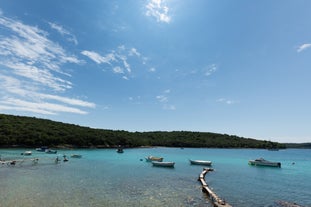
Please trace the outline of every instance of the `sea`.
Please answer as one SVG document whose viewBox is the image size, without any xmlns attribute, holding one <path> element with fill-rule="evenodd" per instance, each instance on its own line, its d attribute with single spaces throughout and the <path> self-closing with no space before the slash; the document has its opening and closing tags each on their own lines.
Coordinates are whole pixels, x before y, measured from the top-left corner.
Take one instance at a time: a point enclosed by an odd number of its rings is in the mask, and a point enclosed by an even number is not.
<svg viewBox="0 0 311 207">
<path fill-rule="evenodd" d="M 38 206 L 51 207 L 59 206 L 64 207 L 154 207 L 162 206 L 169 207 L 211 207 L 212 204 L 208 197 L 202 190 L 201 184 L 198 180 L 199 175 L 203 170 L 204 166 L 190 164 L 189 159 L 210 160 L 214 171 L 208 173 L 205 177 L 206 182 L 214 192 L 232 206 L 237 207 L 272 207 L 279 206 L 278 201 L 295 203 L 305 207 L 311 207 L 311 149 L 288 149 L 276 151 L 272 151 L 261 149 L 224 149 L 202 148 L 174 148 L 157 147 L 153 148 L 142 148 L 124 149 L 124 153 L 117 153 L 115 149 L 64 149 L 58 150 L 57 154 L 47 154 L 43 152 L 38 152 L 34 149 L 0 149 L 1 160 L 17 160 L 16 164 L 12 165 L 2 162 L 0 169 L 0 207 L 34 207 Z M 150 162 L 146 162 L 145 157 L 150 155 L 164 157 L 164 161 L 175 161 L 175 168 L 154 167 Z M 249 166 L 248 160 L 262 157 L 267 160 L 281 162 L 282 168 Z M 33 155 L 27 156 L 20 155 L 27 150 L 31 150 Z M 71 154 L 80 154 L 83 158 L 70 158 Z M 67 155 L 68 161 L 63 162 L 63 155 Z M 56 157 L 60 158 L 61 162 L 55 162 Z M 38 162 L 33 162 L 36 157 Z"/>
</svg>

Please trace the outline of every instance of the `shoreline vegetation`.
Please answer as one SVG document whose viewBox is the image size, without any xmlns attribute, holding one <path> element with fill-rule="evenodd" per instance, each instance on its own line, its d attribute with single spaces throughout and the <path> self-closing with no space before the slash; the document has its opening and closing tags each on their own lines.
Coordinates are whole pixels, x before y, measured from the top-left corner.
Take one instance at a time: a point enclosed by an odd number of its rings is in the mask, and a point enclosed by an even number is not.
<svg viewBox="0 0 311 207">
<path fill-rule="evenodd" d="M 285 144 L 263 140 L 256 140 L 256 139 L 240 137 L 233 135 L 205 132 L 177 131 L 130 132 L 121 130 L 98 129 L 82 126 L 32 117 L 10 115 L 0 114 L 0 148 L 23 148 L 45 146 L 57 148 L 116 148 L 120 146 L 127 148 L 150 147 L 189 147 L 198 148 L 202 147 L 209 148 L 248 148 L 271 149 L 282 149 L 292 146 L 296 148 L 301 146 L 301 144 Z M 311 147 L 308 143 L 305 145 Z"/>
</svg>

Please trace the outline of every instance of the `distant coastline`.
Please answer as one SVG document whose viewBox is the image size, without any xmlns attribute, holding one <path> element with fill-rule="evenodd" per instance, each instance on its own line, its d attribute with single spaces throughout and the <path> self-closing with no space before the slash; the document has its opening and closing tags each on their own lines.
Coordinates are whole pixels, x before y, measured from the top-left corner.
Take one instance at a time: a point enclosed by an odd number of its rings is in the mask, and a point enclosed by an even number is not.
<svg viewBox="0 0 311 207">
<path fill-rule="evenodd" d="M 27 148 L 45 146 L 57 148 L 84 148 L 88 149 L 93 148 L 117 148 L 119 145 L 125 148 L 152 147 L 158 146 L 163 147 L 176 147 L 199 148 L 243 148 L 266 149 L 282 149 L 296 147 L 311 148 L 311 144 L 285 144 L 264 140 L 259 140 L 251 138 L 246 138 L 232 135 L 208 132 L 176 131 L 131 132 L 120 130 L 98 129 L 44 119 L 41 119 L 33 117 L 19 116 L 0 114 L 0 148 Z"/>
</svg>

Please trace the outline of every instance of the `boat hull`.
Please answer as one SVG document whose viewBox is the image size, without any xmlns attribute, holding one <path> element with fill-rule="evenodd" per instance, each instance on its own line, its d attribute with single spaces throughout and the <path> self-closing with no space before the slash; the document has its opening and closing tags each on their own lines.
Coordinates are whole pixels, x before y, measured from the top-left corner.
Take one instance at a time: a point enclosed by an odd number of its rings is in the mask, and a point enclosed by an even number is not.
<svg viewBox="0 0 311 207">
<path fill-rule="evenodd" d="M 249 165 L 258 166 L 276 167 L 280 167 L 279 168 L 281 167 L 281 163 L 279 162 L 273 162 L 262 159 L 257 159 L 255 160 L 249 160 L 248 163 Z"/>
<path fill-rule="evenodd" d="M 211 166 L 212 164 L 212 162 L 211 161 L 199 160 L 189 160 L 190 162 L 190 164 L 197 165 Z"/>
<path fill-rule="evenodd" d="M 145 158 L 147 162 L 158 161 L 158 162 L 162 162 L 164 160 L 162 159 L 164 158 L 160 157 L 149 156 Z"/>
<path fill-rule="evenodd" d="M 46 152 L 44 153 L 51 154 L 57 154 L 57 150 L 54 150 L 48 149 L 44 151 Z"/>
<path fill-rule="evenodd" d="M 26 151 L 22 153 L 21 154 L 21 155 L 28 156 L 32 155 L 32 151 Z"/>
<path fill-rule="evenodd" d="M 71 158 L 82 158 L 82 155 L 77 154 L 73 154 L 72 153 Z"/>
<path fill-rule="evenodd" d="M 153 166 L 160 167 L 174 167 L 175 163 L 176 162 L 164 162 L 152 161 Z"/>
<path fill-rule="evenodd" d="M 124 153 L 123 149 L 120 148 L 115 151 L 118 153 Z"/>
</svg>

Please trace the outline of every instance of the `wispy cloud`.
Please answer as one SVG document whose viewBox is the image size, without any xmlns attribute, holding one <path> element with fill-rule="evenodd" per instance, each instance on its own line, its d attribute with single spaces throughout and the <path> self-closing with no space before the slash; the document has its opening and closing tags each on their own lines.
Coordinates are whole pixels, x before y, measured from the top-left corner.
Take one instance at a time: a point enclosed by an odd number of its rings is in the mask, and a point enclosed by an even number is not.
<svg viewBox="0 0 311 207">
<path fill-rule="evenodd" d="M 132 96 L 127 99 L 133 104 L 141 104 L 141 96 L 132 97 Z"/>
<path fill-rule="evenodd" d="M 237 101 L 231 100 L 223 98 L 219 98 L 221 99 L 218 99 L 215 101 L 229 105 L 235 104 L 239 102 Z"/>
<path fill-rule="evenodd" d="M 170 23 L 171 19 L 171 18 L 169 15 L 169 8 L 165 5 L 164 0 L 150 0 L 148 4 L 146 6 L 146 14 L 147 16 L 151 16 L 155 18 L 159 22 Z"/>
<path fill-rule="evenodd" d="M 151 72 L 155 72 L 157 70 L 153 67 L 152 67 L 148 70 Z"/>
<path fill-rule="evenodd" d="M 11 35 L 6 37 L 0 36 L 0 53 L 2 57 L 0 60 L 1 65 L 11 69 L 11 71 L 17 75 L 27 78 L 42 84 L 47 83 L 46 85 L 56 90 L 63 90 L 71 87 L 71 83 L 62 78 L 59 75 L 68 75 L 61 70 L 60 66 L 66 63 L 81 63 L 75 56 L 67 54 L 67 52 L 59 45 L 46 38 L 47 33 L 35 27 L 24 24 L 18 21 L 0 16 L 0 25 L 7 28 L 11 33 Z"/>
<path fill-rule="evenodd" d="M 23 109 L 25 111 L 47 114 L 55 114 L 59 112 L 68 112 L 73 113 L 86 114 L 87 112 L 75 107 L 82 107 L 95 108 L 95 104 L 90 102 L 85 101 L 61 96 L 48 94 L 37 92 L 38 88 L 33 86 L 32 84 L 27 81 L 21 81 L 17 79 L 12 77 L 6 76 L 0 74 L 0 87 L 4 89 L 0 94 L 2 94 L 2 98 L 0 100 L 0 108 L 14 109 L 19 111 Z"/>
<path fill-rule="evenodd" d="M 305 43 L 307 44 L 303 44 L 298 47 L 297 51 L 298 53 L 303 51 L 311 47 L 311 43 Z"/>
<path fill-rule="evenodd" d="M 111 64 L 112 61 L 116 61 L 115 55 L 112 53 L 106 54 L 105 56 L 101 56 L 101 55 L 93 51 L 89 51 L 85 50 L 80 53 L 88 57 L 92 60 L 98 64 L 107 63 L 107 64 Z"/>
<path fill-rule="evenodd" d="M 194 68 L 176 69 L 176 75 L 186 79 L 193 78 L 200 80 L 205 80 L 211 76 L 217 71 L 219 67 L 217 64 L 213 63 L 214 64 L 208 64 L 204 66 Z"/>
<path fill-rule="evenodd" d="M 48 33 L 36 27 L 25 24 L 17 20 L 5 17 L 0 14 L 0 26 L 6 30 L 5 37 L 3 32 L 0 35 L 0 66 L 2 66 L 0 73 L 0 110 L 11 110 L 31 112 L 43 114 L 56 114 L 64 112 L 82 114 L 88 113 L 79 107 L 95 108 L 95 104 L 81 100 L 55 95 L 59 93 L 65 94 L 74 85 L 67 79 L 72 76 L 64 70 L 66 64 L 81 64 L 82 62 L 75 56 L 70 54 L 58 44 L 48 38 Z M 64 34 L 70 35 L 61 27 L 55 27 L 55 24 L 53 29 L 57 29 Z"/>
<path fill-rule="evenodd" d="M 205 73 L 204 74 L 205 76 L 209 76 L 213 73 L 216 72 L 217 68 L 216 64 L 210 64 L 212 65 L 208 65 L 204 70 Z"/>
<path fill-rule="evenodd" d="M 80 53 L 85 56 L 86 56 L 96 63 L 99 64 L 108 64 L 113 72 L 114 73 L 118 74 L 122 74 L 122 78 L 126 80 L 128 80 L 132 73 L 132 70 L 130 62 L 133 61 L 141 61 L 143 65 L 146 64 L 147 58 L 141 55 L 141 53 L 135 48 L 128 48 L 124 46 L 126 45 L 119 45 L 115 50 L 111 50 L 109 53 L 103 54 L 93 51 L 85 50 Z"/>
<path fill-rule="evenodd" d="M 114 73 L 124 73 L 123 69 L 121 67 L 117 66 L 113 68 Z"/>
<path fill-rule="evenodd" d="M 67 106 L 62 104 L 58 104 L 47 102 L 38 102 L 26 101 L 21 99 L 11 98 L 1 99 L 0 103 L 3 108 L 7 107 L 8 108 L 17 110 L 24 109 L 22 110 L 27 111 L 34 112 L 44 114 L 56 114 L 62 112 L 82 114 L 87 114 L 87 112 L 77 108 Z"/>
<path fill-rule="evenodd" d="M 160 102 L 163 103 L 167 103 L 168 101 L 168 97 L 164 95 L 158 95 L 157 97 L 156 95 L 156 99 Z"/>
<path fill-rule="evenodd" d="M 136 48 L 131 48 L 129 51 L 129 56 L 134 56 L 135 55 L 139 57 L 140 57 L 141 54 L 138 52 Z"/>
<path fill-rule="evenodd" d="M 157 95 L 156 98 L 157 101 L 161 104 L 162 104 L 162 108 L 166 110 L 176 110 L 176 107 L 173 105 L 169 103 L 169 99 L 168 96 L 170 93 L 171 92 L 170 89 L 166 89 L 168 90 L 163 91 L 161 95 Z"/>
<path fill-rule="evenodd" d="M 75 35 L 72 34 L 62 26 L 55 23 L 49 22 L 50 27 L 58 32 L 63 36 L 66 37 L 68 41 L 73 42 L 76 46 L 78 43 L 78 42 L 75 36 Z"/>
</svg>

